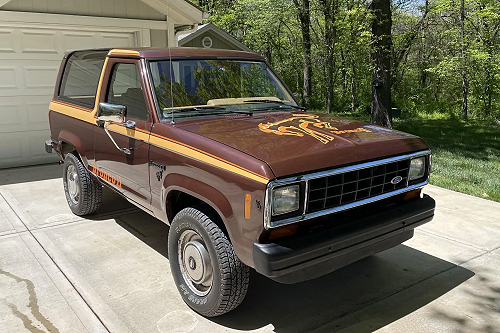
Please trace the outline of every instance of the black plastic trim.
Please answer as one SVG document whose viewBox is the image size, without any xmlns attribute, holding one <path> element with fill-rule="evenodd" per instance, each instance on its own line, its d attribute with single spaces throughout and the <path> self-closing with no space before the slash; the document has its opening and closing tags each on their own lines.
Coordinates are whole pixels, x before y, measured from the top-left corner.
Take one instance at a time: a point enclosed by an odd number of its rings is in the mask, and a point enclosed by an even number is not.
<svg viewBox="0 0 500 333">
<path fill-rule="evenodd" d="M 346 225 L 317 233 L 313 233 L 268 244 L 253 243 L 253 258 L 256 271 L 272 279 L 282 283 L 295 283 L 315 278 L 331 272 L 363 258 L 398 245 L 412 237 L 414 228 L 432 220 L 434 215 L 435 201 L 425 194 L 424 198 L 407 202 L 399 206 L 352 222 Z M 335 214 L 330 215 L 334 219 Z"/>
</svg>

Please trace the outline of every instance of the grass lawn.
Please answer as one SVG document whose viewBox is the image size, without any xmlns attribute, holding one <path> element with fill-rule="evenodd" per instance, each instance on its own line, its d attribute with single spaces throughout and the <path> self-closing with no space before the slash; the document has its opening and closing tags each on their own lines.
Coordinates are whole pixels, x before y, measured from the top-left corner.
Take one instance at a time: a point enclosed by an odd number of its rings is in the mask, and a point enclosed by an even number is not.
<svg viewBox="0 0 500 333">
<path fill-rule="evenodd" d="M 395 129 L 420 136 L 431 146 L 433 157 L 432 171 L 430 180 L 431 184 L 456 191 L 495 201 L 500 202 L 500 125 L 474 120 L 464 121 L 456 119 L 443 119 L 443 117 L 422 117 L 424 118 L 395 120 L 394 125 Z M 370 117 L 348 114 L 337 114 L 341 116 L 367 121 Z"/>
<path fill-rule="evenodd" d="M 453 119 L 411 119 L 411 120 L 394 121 L 394 128 L 406 132 L 420 136 L 431 146 L 433 157 L 432 171 L 430 182 L 435 185 L 467 194 L 500 202 L 500 126 L 472 120 L 464 121 Z"/>
</svg>

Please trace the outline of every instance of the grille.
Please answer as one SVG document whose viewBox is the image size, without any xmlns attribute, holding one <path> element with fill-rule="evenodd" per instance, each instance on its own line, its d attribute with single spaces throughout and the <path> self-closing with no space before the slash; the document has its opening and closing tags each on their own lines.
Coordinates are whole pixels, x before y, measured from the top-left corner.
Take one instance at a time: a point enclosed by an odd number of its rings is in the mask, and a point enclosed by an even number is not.
<svg viewBox="0 0 500 333">
<path fill-rule="evenodd" d="M 410 159 L 399 161 L 348 172 L 310 180 L 309 184 L 307 205 L 306 212 L 310 213 L 322 210 L 336 207 L 369 198 L 407 187 Z M 392 184 L 390 180 L 399 175 L 402 179 L 398 184 Z"/>
</svg>

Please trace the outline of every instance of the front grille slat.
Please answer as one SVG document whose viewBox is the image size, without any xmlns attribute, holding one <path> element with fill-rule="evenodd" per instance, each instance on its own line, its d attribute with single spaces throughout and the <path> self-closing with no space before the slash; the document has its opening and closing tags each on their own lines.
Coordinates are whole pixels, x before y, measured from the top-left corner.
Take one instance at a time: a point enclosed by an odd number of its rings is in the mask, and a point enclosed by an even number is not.
<svg viewBox="0 0 500 333">
<path fill-rule="evenodd" d="M 387 193 L 407 187 L 410 159 L 370 167 L 315 179 L 309 180 L 308 199 L 306 213 L 316 212 L 321 210 L 333 208 L 379 195 Z M 392 184 L 390 180 L 399 175 L 402 179 L 398 184 Z"/>
</svg>

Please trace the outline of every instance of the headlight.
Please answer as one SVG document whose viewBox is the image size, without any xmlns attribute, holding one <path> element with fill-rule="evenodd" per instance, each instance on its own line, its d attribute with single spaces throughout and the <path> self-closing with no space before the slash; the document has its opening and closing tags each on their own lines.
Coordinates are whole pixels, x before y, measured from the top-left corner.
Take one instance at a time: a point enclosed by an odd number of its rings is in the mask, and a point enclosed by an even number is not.
<svg viewBox="0 0 500 333">
<path fill-rule="evenodd" d="M 425 173 L 425 157 L 420 157 L 411 160 L 409 172 L 409 181 L 415 180 L 423 177 Z"/>
<path fill-rule="evenodd" d="M 299 209 L 300 193 L 300 189 L 299 185 L 292 185 L 290 186 L 280 187 L 272 190 L 272 215 L 274 216 L 283 214 L 295 211 Z"/>
</svg>

